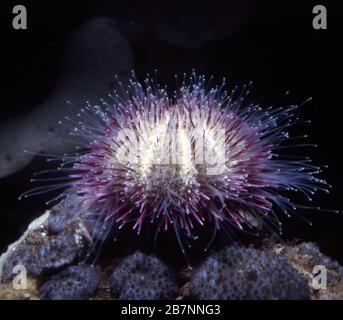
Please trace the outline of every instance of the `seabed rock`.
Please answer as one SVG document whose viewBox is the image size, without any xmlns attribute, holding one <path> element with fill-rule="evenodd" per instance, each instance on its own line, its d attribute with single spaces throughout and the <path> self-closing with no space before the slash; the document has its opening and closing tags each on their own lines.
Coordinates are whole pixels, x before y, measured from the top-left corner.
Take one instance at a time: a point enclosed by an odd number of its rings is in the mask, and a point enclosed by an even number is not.
<svg viewBox="0 0 343 320">
<path fill-rule="evenodd" d="M 0 299 L 119 299 L 138 299 L 144 297 L 150 299 L 246 299 L 286 299 L 343 300 L 343 266 L 321 252 L 316 244 L 309 242 L 294 244 L 280 244 L 268 239 L 265 245 L 259 248 L 237 246 L 224 248 L 220 251 L 209 253 L 208 257 L 193 268 L 178 268 L 166 264 L 156 257 L 139 252 L 124 257 L 116 256 L 116 250 L 100 252 L 100 259 L 90 262 L 85 259 L 85 247 L 93 243 L 90 235 L 96 233 L 96 224 L 87 222 L 85 218 L 87 211 L 75 198 L 67 198 L 32 222 L 19 240 L 9 246 L 7 251 L 0 256 Z M 27 282 L 25 288 L 16 289 L 17 274 L 13 274 L 13 268 L 19 264 L 27 269 Z M 315 271 L 316 266 L 326 267 L 327 288 L 313 286 L 318 275 Z M 249 290 L 256 287 L 262 280 L 264 289 L 259 290 Z M 239 283 L 230 281 L 236 274 L 240 275 Z M 240 291 L 234 290 L 232 286 L 241 286 Z M 287 282 L 288 275 L 292 277 L 291 281 Z M 103 233 L 102 225 L 98 232 Z M 278 285 L 281 278 L 282 288 Z M 125 288 L 126 284 L 130 284 L 130 288 Z M 103 236 L 100 241 L 106 241 Z M 145 284 L 151 284 L 150 289 Z M 169 291 L 162 288 L 169 287 Z"/>
</svg>

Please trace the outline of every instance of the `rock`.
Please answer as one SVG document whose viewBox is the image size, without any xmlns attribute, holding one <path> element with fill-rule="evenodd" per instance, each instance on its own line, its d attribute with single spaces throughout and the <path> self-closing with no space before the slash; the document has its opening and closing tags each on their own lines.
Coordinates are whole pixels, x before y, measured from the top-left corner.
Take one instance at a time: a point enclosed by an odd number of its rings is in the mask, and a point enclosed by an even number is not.
<svg viewBox="0 0 343 320">
<path fill-rule="evenodd" d="M 56 234 L 66 230 L 67 226 L 75 222 L 80 219 L 85 212 L 85 208 L 84 210 L 81 203 L 76 195 L 67 195 L 65 198 L 52 208 L 48 220 L 48 227 L 51 232 Z"/>
<path fill-rule="evenodd" d="M 91 243 L 103 242 L 107 240 L 110 234 L 110 229 L 112 226 L 112 220 L 106 220 L 103 216 L 90 212 L 83 204 L 77 195 L 72 194 L 68 194 L 65 198 L 52 208 L 48 221 L 48 225 L 49 231 L 55 234 L 63 232 L 72 226 L 76 227 L 78 226 L 82 228 L 84 238 L 89 240 Z"/>
<path fill-rule="evenodd" d="M 61 268 L 66 266 L 74 262 L 78 255 L 78 246 L 73 235 L 66 233 L 59 234 L 61 235 L 51 237 L 38 249 L 36 255 L 36 259 L 37 263 L 44 272 L 53 270 Z"/>
<path fill-rule="evenodd" d="M 297 247 L 300 254 L 312 256 L 311 257 L 313 260 L 313 264 L 318 265 L 322 265 L 331 270 L 335 272 L 339 277 L 339 278 L 343 280 L 343 268 L 338 262 L 334 260 L 322 253 L 317 245 L 311 242 L 305 242 L 303 243 L 302 243 Z"/>
<path fill-rule="evenodd" d="M 74 236 L 70 234 L 64 233 L 60 235 L 48 238 L 44 243 L 38 246 L 21 245 L 11 251 L 4 263 L 2 275 L 2 282 L 8 282 L 12 280 L 15 275 L 13 272 L 14 266 L 21 265 L 25 267 L 29 275 L 34 276 L 38 276 L 44 273 L 64 267 L 72 263 L 77 258 L 79 249 Z"/>
<path fill-rule="evenodd" d="M 140 252 L 137 252 L 125 258 L 114 270 L 110 278 L 110 283 L 113 293 L 118 299 L 127 300 L 137 300 L 144 299 L 148 300 L 165 299 L 171 299 L 175 298 L 178 291 L 178 287 L 175 273 L 161 261 L 155 257 L 146 255 Z"/>
<path fill-rule="evenodd" d="M 40 299 L 45 300 L 87 300 L 93 296 L 97 288 L 100 279 L 97 270 L 93 267 L 82 265 L 76 265 L 74 266 L 69 266 L 68 268 L 53 276 L 41 286 L 39 293 Z"/>
<path fill-rule="evenodd" d="M 42 268 L 37 262 L 36 255 L 34 249 L 28 246 L 23 246 L 13 250 L 9 255 L 4 264 L 2 277 L 1 281 L 4 283 L 7 283 L 13 280 L 14 276 L 16 275 L 13 271 L 16 266 L 20 265 L 26 268 L 27 272 L 31 275 L 38 275 L 42 272 Z"/>
<path fill-rule="evenodd" d="M 21 289 L 19 290 L 14 288 L 12 282 L 7 284 L 1 284 L 0 282 L 0 300 L 38 300 L 37 280 L 36 279 L 28 278 L 27 280 L 26 287 L 25 289 Z"/>
<path fill-rule="evenodd" d="M 59 235 L 49 235 L 48 229 L 48 225 L 50 210 L 47 213 L 33 222 L 21 238 L 15 243 L 10 246 L 7 252 L 0 257 L 0 277 L 1 281 L 7 283 L 11 281 L 14 277 L 13 268 L 18 265 L 23 265 L 26 269 L 29 276 L 36 276 L 59 269 L 68 265 L 75 261 L 79 256 L 83 248 L 83 238 L 79 229 L 75 226 L 68 226 Z"/>
<path fill-rule="evenodd" d="M 50 235 L 48 225 L 50 210 L 32 222 L 21 238 L 10 246 L 7 251 L 0 256 L 0 278 L 4 283 L 0 283 L 0 299 L 38 299 L 39 295 L 43 299 L 114 299 L 187 299 L 191 298 L 206 299 L 293 299 L 332 300 L 343 299 L 343 282 L 341 276 L 342 266 L 331 258 L 321 253 L 319 247 L 313 243 L 291 244 L 278 244 L 271 240 L 267 240 L 263 248 L 257 249 L 236 246 L 227 248 L 212 254 L 192 271 L 192 269 L 181 270 L 177 273 L 156 257 L 137 252 L 124 258 L 117 257 L 115 249 L 100 251 L 97 269 L 84 265 L 80 266 L 72 265 L 78 262 L 80 258 L 79 232 L 78 221 L 69 223 L 59 234 Z M 28 270 L 27 289 L 18 290 L 13 288 L 13 267 L 18 264 L 24 265 Z M 327 288 L 319 288 L 313 287 L 313 267 L 319 264 L 327 269 Z M 41 282 L 45 282 L 38 293 Z M 179 280 L 183 287 L 179 289 Z"/>
<path fill-rule="evenodd" d="M 34 248 L 36 248 L 42 244 L 47 238 L 46 223 L 48 219 L 49 215 L 49 211 L 48 211 L 35 220 L 29 225 L 27 230 L 23 234 L 20 239 L 9 246 L 7 251 L 3 253 L 0 257 L 0 279 L 4 282 L 10 281 L 13 277 L 12 273 L 15 262 L 27 264 L 28 271 L 30 271 L 34 274 L 39 273 L 40 267 L 35 264 L 35 259 L 34 255 L 30 256 L 32 252 L 35 252 Z"/>
<path fill-rule="evenodd" d="M 342 281 L 343 267 L 336 261 L 322 253 L 319 248 L 315 243 L 307 242 L 296 245 L 275 245 L 271 247 L 273 251 L 287 258 L 290 264 L 296 268 L 309 282 L 311 291 L 311 299 L 319 300 L 324 299 L 342 299 L 343 295 L 343 290 Z M 326 284 L 322 283 L 318 288 L 318 284 L 315 278 L 318 274 L 324 275 L 323 272 L 325 272 L 326 278 Z M 321 268 L 316 270 L 316 267 L 320 267 Z"/>
</svg>

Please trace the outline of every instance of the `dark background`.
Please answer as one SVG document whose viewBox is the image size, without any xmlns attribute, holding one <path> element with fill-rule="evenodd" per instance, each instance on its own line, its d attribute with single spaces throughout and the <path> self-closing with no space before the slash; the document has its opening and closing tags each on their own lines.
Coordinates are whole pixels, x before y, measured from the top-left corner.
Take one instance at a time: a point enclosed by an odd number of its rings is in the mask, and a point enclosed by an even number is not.
<svg viewBox="0 0 343 320">
<path fill-rule="evenodd" d="M 199 47 L 189 48 L 171 45 L 161 39 L 149 23 L 149 8 L 144 5 L 144 1 L 113 1 L 116 10 L 108 14 L 119 21 L 119 28 L 129 41 L 134 55 L 135 70 L 139 78 L 157 68 L 161 82 L 173 85 L 173 75 L 191 71 L 194 67 L 201 74 L 212 75 L 217 79 L 227 75 L 236 85 L 253 81 L 252 100 L 262 104 L 271 104 L 282 96 L 288 89 L 291 95 L 281 100 L 281 104 L 300 103 L 310 97 L 314 99 L 301 110 L 301 118 L 312 120 L 312 124 L 303 129 L 309 134 L 309 141 L 318 144 L 320 148 L 304 150 L 305 155 L 310 155 L 316 164 L 329 166 L 322 176 L 334 187 L 329 195 L 318 193 L 315 204 L 325 208 L 341 210 L 342 182 L 342 129 L 341 106 L 342 64 L 343 12 L 336 1 L 259 1 L 250 18 L 236 33 L 222 39 L 209 42 Z M 105 9 L 109 1 L 36 1 L 0 1 L 1 25 L 0 33 L 1 67 L 1 94 L 0 123 L 31 110 L 49 95 L 58 73 L 58 55 L 60 47 L 71 32 L 90 17 L 107 14 Z M 29 180 L 34 172 L 39 170 L 47 164 L 37 158 L 30 165 L 16 173 L 0 180 L 0 253 L 10 243 L 17 239 L 34 217 L 39 216 L 45 209 L 48 196 L 35 197 L 22 201 L 17 200 L 17 196 L 31 187 Z M 284 238 L 316 241 L 322 250 L 343 263 L 343 214 L 320 212 L 304 212 L 303 217 L 313 222 L 312 227 L 296 217 L 290 220 L 280 217 L 284 225 Z M 12 27 L 12 9 L 15 4 L 25 4 L 28 14 L 28 30 L 15 31 Z M 314 30 L 312 26 L 312 9 L 315 4 L 324 4 L 328 11 L 328 30 Z M 226 10 L 224 1 L 217 11 L 222 14 Z M 5 156 L 4 151 L 0 149 L 0 157 Z M 179 16 L 175 16 L 176 24 Z M 191 1 L 195 6 L 197 1 Z"/>
</svg>

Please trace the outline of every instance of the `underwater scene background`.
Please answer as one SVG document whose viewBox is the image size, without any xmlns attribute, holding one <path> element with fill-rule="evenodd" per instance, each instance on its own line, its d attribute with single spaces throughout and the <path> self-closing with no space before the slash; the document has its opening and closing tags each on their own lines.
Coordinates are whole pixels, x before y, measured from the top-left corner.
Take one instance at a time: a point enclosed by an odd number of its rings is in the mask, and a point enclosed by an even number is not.
<svg viewBox="0 0 343 320">
<path fill-rule="evenodd" d="M 88 100 L 93 105 L 114 90 L 117 84 L 114 76 L 126 84 L 133 70 L 138 80 L 143 80 L 147 74 L 158 79 L 160 85 L 176 90 L 179 84 L 173 77 L 194 72 L 212 79 L 216 85 L 225 77 L 228 87 L 242 86 L 251 82 L 251 91 L 245 100 L 265 106 L 281 106 L 301 103 L 312 97 L 296 114 L 301 118 L 312 122 L 295 127 L 292 133 L 309 134 L 306 143 L 316 143 L 317 148 L 297 148 L 283 151 L 287 155 L 306 155 L 318 166 L 327 166 L 319 176 L 327 181 L 332 187 L 329 194 L 318 192 L 310 206 L 340 211 L 297 210 L 299 216 L 278 215 L 283 231 L 282 235 L 265 233 L 260 237 L 236 231 L 233 243 L 265 245 L 265 240 L 285 243 L 288 256 L 294 256 L 288 244 L 315 243 L 323 254 L 343 265 L 343 221 L 341 199 L 342 188 L 341 115 L 341 92 L 342 50 L 340 44 L 343 12 L 334 1 L 321 1 L 328 11 L 328 26 L 326 30 L 315 30 L 312 26 L 314 1 L 289 2 L 282 4 L 278 2 L 257 0 L 231 1 L 218 0 L 188 1 L 129 0 L 67 1 L 20 1 L 27 8 L 27 30 L 15 30 L 12 24 L 14 1 L 2 1 L 0 5 L 1 65 L 0 154 L 0 253 L 6 251 L 7 247 L 21 236 L 31 222 L 53 206 L 45 204 L 59 192 L 46 193 L 18 200 L 19 196 L 34 187 L 30 181 L 35 172 L 56 168 L 56 163 L 48 161 L 43 157 L 24 152 L 63 154 L 70 151 L 71 144 L 53 137 L 66 134 L 66 129 L 58 124 L 70 111 L 70 104 L 81 108 Z M 140 235 L 130 231 L 118 236 L 115 246 L 104 244 L 102 261 L 110 260 L 113 249 L 120 259 L 137 250 L 156 255 L 172 268 L 183 268 L 185 259 L 173 234 L 162 234 L 154 247 L 154 229 Z M 187 254 L 187 259 L 196 266 L 209 254 L 203 250 L 209 238 L 195 242 Z M 191 286 L 198 297 L 208 299 L 200 289 L 202 279 L 193 278 Z M 64 272 L 85 274 L 91 288 L 94 281 L 90 270 L 66 269 Z M 128 289 L 123 293 L 119 284 L 115 295 L 125 298 L 140 297 Z M 118 268 L 118 273 L 110 276 L 120 284 L 125 271 Z M 162 285 L 176 292 L 173 281 L 166 277 Z M 148 265 L 163 271 L 165 266 L 152 259 Z M 222 249 L 225 243 L 215 238 L 212 249 Z M 40 297 L 49 298 L 50 282 Z M 129 264 L 143 258 L 136 252 Z M 261 265 L 271 258 L 262 256 Z M 166 298 L 172 297 L 174 293 L 167 293 Z M 294 288 L 302 285 L 295 281 Z"/>
</svg>

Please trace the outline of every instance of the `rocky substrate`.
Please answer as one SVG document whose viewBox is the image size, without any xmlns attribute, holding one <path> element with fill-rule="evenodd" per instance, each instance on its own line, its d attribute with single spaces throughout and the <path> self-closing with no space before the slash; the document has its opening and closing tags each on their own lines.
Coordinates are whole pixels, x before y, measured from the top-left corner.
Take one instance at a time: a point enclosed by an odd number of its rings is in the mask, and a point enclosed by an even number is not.
<svg viewBox="0 0 343 320">
<path fill-rule="evenodd" d="M 73 299 L 83 300 L 88 299 L 242 299 L 279 299 L 283 300 L 314 299 L 343 299 L 343 266 L 321 252 L 316 244 L 308 242 L 293 244 L 281 244 L 267 239 L 264 246 L 259 247 L 229 246 L 215 252 L 210 252 L 205 260 L 191 268 L 173 268 L 157 257 L 137 251 L 124 257 L 111 256 L 104 259 L 93 259 L 95 265 L 90 265 L 87 258 L 88 248 L 96 242 L 105 242 L 107 234 L 106 221 L 102 222 L 95 216 L 86 215 L 86 210 L 73 197 L 69 197 L 31 223 L 27 230 L 18 241 L 9 246 L 7 251 L 0 256 L 0 299 L 50 299 L 54 300 Z M 13 270 L 17 265 L 24 266 L 27 272 L 27 288 L 19 289 L 12 285 L 18 280 Z M 327 286 L 318 288 L 316 279 L 325 266 Z"/>
</svg>

